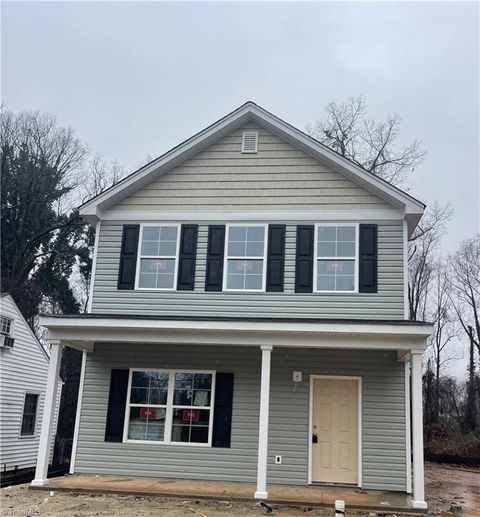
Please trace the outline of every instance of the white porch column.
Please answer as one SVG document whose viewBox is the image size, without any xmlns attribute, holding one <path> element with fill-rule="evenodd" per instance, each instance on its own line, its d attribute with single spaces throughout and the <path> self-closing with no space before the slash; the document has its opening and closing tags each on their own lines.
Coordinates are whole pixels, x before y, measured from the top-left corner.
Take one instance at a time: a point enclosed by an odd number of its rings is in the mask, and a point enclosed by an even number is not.
<svg viewBox="0 0 480 517">
<path fill-rule="evenodd" d="M 47 384 L 45 396 L 42 423 L 39 444 L 35 478 L 31 484 L 35 486 L 40 486 L 48 484 L 47 478 L 51 443 L 52 439 L 53 428 L 59 380 L 59 375 L 63 346 L 60 341 L 50 341 L 51 346 L 49 367 Z"/>
<path fill-rule="evenodd" d="M 269 409 L 270 387 L 270 375 L 272 346 L 268 345 L 261 346 L 262 354 L 261 382 L 260 401 L 259 439 L 258 450 L 257 485 L 254 497 L 258 499 L 268 499 L 267 484 L 267 468 L 268 446 L 268 431 Z"/>
<path fill-rule="evenodd" d="M 425 500 L 424 475 L 424 458 L 423 435 L 423 406 L 422 402 L 423 398 L 422 391 L 422 350 L 411 350 L 411 374 L 412 384 L 411 388 L 412 402 L 412 437 L 413 459 L 413 498 L 412 505 L 414 508 L 427 509 L 427 504 Z"/>
</svg>

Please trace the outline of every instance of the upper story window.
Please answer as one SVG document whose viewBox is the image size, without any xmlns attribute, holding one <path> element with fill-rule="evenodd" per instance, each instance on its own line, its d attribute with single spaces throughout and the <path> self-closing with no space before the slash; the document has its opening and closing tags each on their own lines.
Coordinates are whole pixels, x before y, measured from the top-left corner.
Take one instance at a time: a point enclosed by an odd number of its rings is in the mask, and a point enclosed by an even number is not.
<svg viewBox="0 0 480 517">
<path fill-rule="evenodd" d="M 267 225 L 250 225 L 246 226 L 234 225 L 229 225 L 227 228 L 225 261 L 224 290 L 265 291 L 266 272 L 267 230 Z"/>
<path fill-rule="evenodd" d="M 8 336 L 10 336 L 12 328 L 12 319 L 8 318 L 4 316 L 0 316 L 0 334 Z"/>
<path fill-rule="evenodd" d="M 140 245 L 137 286 L 139 288 L 173 290 L 175 286 L 178 265 L 179 225 L 143 225 L 141 232 Z"/>
<path fill-rule="evenodd" d="M 358 225 L 316 225 L 315 243 L 316 257 L 314 267 L 315 290 L 318 292 L 356 292 L 358 288 Z"/>
</svg>

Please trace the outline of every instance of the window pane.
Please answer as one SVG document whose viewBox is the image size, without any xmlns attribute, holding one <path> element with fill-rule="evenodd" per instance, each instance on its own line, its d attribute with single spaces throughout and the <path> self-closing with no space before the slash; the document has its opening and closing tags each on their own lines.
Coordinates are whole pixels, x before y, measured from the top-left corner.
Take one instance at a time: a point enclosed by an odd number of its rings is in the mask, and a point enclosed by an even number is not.
<svg viewBox="0 0 480 517">
<path fill-rule="evenodd" d="M 354 276 L 341 275 L 337 275 L 336 280 L 336 290 L 341 291 L 353 291 L 354 289 Z"/>
<path fill-rule="evenodd" d="M 161 242 L 160 242 L 158 255 L 163 256 L 175 256 L 176 254 L 176 241 L 163 241 Z"/>
<path fill-rule="evenodd" d="M 332 257 L 336 256 L 336 249 L 335 242 L 318 242 L 318 256 L 321 257 Z"/>
<path fill-rule="evenodd" d="M 329 241 L 331 242 L 336 240 L 336 227 L 319 227 L 318 230 L 318 240 L 321 242 L 325 241 Z"/>
<path fill-rule="evenodd" d="M 138 404 L 150 404 L 165 405 L 167 402 L 168 382 L 169 372 L 157 371 L 152 372 L 133 372 L 132 377 L 132 385 L 130 402 Z"/>
<path fill-rule="evenodd" d="M 162 441 L 164 440 L 164 431 L 166 410 L 163 408 L 141 407 L 131 407 L 128 431 L 128 439 L 137 440 Z"/>
<path fill-rule="evenodd" d="M 203 443 L 208 443 L 208 435 L 210 411 L 192 408 L 190 409 L 174 409 L 173 413 L 172 430 L 172 442 L 178 442 Z"/>
<path fill-rule="evenodd" d="M 354 274 L 355 260 L 319 260 L 317 263 L 317 290 L 321 290 L 328 291 L 332 290 L 337 291 L 354 291 Z"/>
<path fill-rule="evenodd" d="M 5 335 L 10 335 L 11 328 L 11 324 L 12 320 L 6 317 L 2 316 L 1 318 L 0 325 L 0 333 L 1 333 Z"/>
<path fill-rule="evenodd" d="M 144 227 L 143 230 L 143 241 L 154 241 L 158 242 L 160 237 L 160 227 Z"/>
<path fill-rule="evenodd" d="M 352 227 L 346 227 L 340 226 L 342 227 L 337 227 L 337 240 L 340 241 L 355 241 L 355 227 L 351 226 Z"/>
<path fill-rule="evenodd" d="M 177 231 L 177 227 L 144 227 L 142 235 L 141 255 L 166 256 L 176 256 Z"/>
<path fill-rule="evenodd" d="M 250 227 L 230 227 L 229 230 L 227 252 L 229 256 L 247 256 L 264 257 L 265 227 Z"/>
<path fill-rule="evenodd" d="M 254 241 L 260 242 L 264 243 L 265 228 L 263 227 L 247 227 L 247 241 L 251 242 Z"/>
<path fill-rule="evenodd" d="M 263 269 L 263 260 L 241 260 L 229 259 L 227 265 L 227 289 L 262 289 Z"/>
<path fill-rule="evenodd" d="M 139 287 L 158 288 L 174 288 L 174 279 L 175 259 L 141 259 L 140 268 Z"/>
<path fill-rule="evenodd" d="M 245 256 L 246 254 L 246 243 L 244 242 L 239 242 L 233 241 L 235 242 L 229 242 L 228 248 L 228 252 L 227 250 L 229 256 Z"/>
<path fill-rule="evenodd" d="M 246 227 L 229 227 L 229 241 L 236 241 L 245 242 L 246 240 Z"/>
<path fill-rule="evenodd" d="M 336 256 L 345 257 L 354 257 L 355 255 L 355 243 L 353 242 L 338 242 L 337 245 L 337 251 Z"/>
<path fill-rule="evenodd" d="M 161 230 L 161 241 L 176 241 L 177 235 L 177 227 L 162 227 Z"/>
<path fill-rule="evenodd" d="M 248 242 L 247 244 L 246 255 L 248 256 L 263 257 L 264 255 L 264 242 L 262 241 L 260 242 Z"/>
</svg>

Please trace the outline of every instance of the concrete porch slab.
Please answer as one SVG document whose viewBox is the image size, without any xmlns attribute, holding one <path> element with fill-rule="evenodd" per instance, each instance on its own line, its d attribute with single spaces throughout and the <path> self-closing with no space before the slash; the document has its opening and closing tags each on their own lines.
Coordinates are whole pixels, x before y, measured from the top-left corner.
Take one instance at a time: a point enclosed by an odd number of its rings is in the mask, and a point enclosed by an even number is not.
<svg viewBox="0 0 480 517">
<path fill-rule="evenodd" d="M 49 484 L 44 486 L 30 486 L 31 490 L 48 490 L 83 493 L 112 494 L 147 496 L 155 496 L 252 501 L 256 486 L 252 483 L 174 479 L 81 474 L 83 475 L 71 475 L 50 479 Z M 403 493 L 340 487 L 316 486 L 268 485 L 269 503 L 299 506 L 323 506 L 333 508 L 335 499 L 343 499 L 346 503 L 346 509 L 368 510 L 390 512 L 425 513 L 425 510 L 416 510 L 411 507 L 411 496 Z"/>
</svg>

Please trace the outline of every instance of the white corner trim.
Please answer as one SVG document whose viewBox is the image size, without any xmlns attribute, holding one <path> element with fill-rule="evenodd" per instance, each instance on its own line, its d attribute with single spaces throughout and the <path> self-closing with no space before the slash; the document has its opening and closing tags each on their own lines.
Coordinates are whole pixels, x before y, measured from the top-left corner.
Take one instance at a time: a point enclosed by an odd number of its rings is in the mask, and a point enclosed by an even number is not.
<svg viewBox="0 0 480 517">
<path fill-rule="evenodd" d="M 94 290 L 95 279 L 97 258 L 98 253 L 99 237 L 101 224 L 101 220 L 98 220 L 96 224 L 95 231 L 94 247 L 92 261 L 92 265 L 90 282 L 89 289 L 87 308 L 87 313 L 91 313 L 92 309 Z"/>
<path fill-rule="evenodd" d="M 81 415 L 81 409 L 83 398 L 84 383 L 85 379 L 86 364 L 87 352 L 83 350 L 82 357 L 81 370 L 77 400 L 77 404 L 75 422 L 74 432 L 72 445 L 72 449 L 69 472 L 70 474 L 74 474 L 75 469 L 75 465 L 78 443 L 79 432 Z"/>
<path fill-rule="evenodd" d="M 413 458 L 413 498 L 412 505 L 416 508 L 426 508 L 424 480 L 424 454 L 423 431 L 422 372 L 422 356 L 418 353 L 412 353 L 411 362 L 411 366 L 412 386 L 411 390 L 412 408 L 412 436 Z"/>
</svg>

